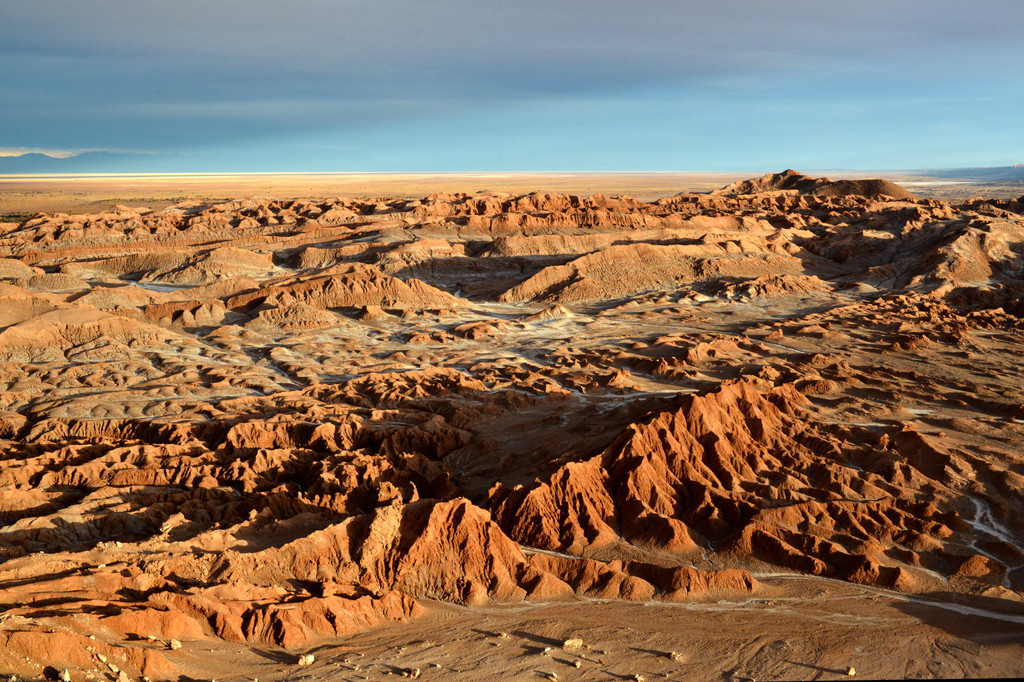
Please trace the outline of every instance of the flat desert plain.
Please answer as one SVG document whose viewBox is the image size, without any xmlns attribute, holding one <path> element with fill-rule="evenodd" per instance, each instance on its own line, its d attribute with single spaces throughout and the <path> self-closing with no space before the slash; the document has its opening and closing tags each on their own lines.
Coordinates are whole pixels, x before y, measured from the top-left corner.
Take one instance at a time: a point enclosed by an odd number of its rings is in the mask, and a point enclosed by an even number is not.
<svg viewBox="0 0 1024 682">
<path fill-rule="evenodd" d="M 758 177 L 663 174 L 584 175 L 0 178 L 0 672 L 23 679 L 612 680 L 701 679 L 746 680 L 1015 677 L 1024 672 L 1024 189 L 957 184 L 919 177 L 828 179 L 790 171 Z"/>
<path fill-rule="evenodd" d="M 211 202 L 257 197 L 284 199 L 326 200 L 341 197 L 361 199 L 417 199 L 440 192 L 528 194 L 537 191 L 588 196 L 598 193 L 629 196 L 646 202 L 684 192 L 707 193 L 751 176 L 745 172 L 662 172 L 564 173 L 410 173 L 174 174 L 0 175 L 0 218 L 19 220 L 39 212 L 102 213 L 120 204 L 159 210 L 183 201 L 198 199 Z M 929 176 L 920 173 L 883 171 L 870 175 L 898 183 L 921 197 L 963 201 L 978 197 L 1008 200 L 1024 194 L 1024 183 L 981 182 Z M 861 172 L 829 170 L 811 173 L 838 179 L 858 179 L 866 176 Z"/>
</svg>

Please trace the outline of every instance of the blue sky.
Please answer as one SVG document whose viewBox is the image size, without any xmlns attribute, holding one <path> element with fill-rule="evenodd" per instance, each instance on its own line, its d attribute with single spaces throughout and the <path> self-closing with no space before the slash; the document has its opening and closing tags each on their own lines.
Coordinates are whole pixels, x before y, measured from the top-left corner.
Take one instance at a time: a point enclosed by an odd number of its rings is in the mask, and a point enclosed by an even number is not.
<svg viewBox="0 0 1024 682">
<path fill-rule="evenodd" d="M 206 172 L 321 171 L 664 170 L 893 169 L 1002 165 L 1024 162 L 1024 3 L 1019 0 L 860 0 L 854 4 L 827 0 L 520 0 L 514 3 L 473 0 L 6 0 L 0 3 L 0 156 L 38 150 L 58 157 L 85 151 L 110 151 L 103 169 Z"/>
</svg>

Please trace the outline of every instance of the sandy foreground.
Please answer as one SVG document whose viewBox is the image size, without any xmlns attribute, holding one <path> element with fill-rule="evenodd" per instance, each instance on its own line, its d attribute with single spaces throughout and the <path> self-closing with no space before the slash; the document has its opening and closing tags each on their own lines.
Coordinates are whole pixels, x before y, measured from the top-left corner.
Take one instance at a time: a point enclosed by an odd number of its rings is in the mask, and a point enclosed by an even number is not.
<svg viewBox="0 0 1024 682">
<path fill-rule="evenodd" d="M 21 679 L 386 679 L 743 680 L 1013 677 L 1024 674 L 1024 382 L 1024 201 L 1019 187 L 970 187 L 923 178 L 822 179 L 791 172 L 760 177 L 670 174 L 499 176 L 0 178 L 0 667 Z"/>
<path fill-rule="evenodd" d="M 854 668 L 852 679 L 920 679 L 1012 676 L 1019 670 L 1024 609 L 995 604 L 965 606 L 857 586 L 796 578 L 766 578 L 763 593 L 756 598 L 669 604 L 654 602 L 638 604 L 586 601 L 572 604 L 496 605 L 469 609 L 432 603 L 427 614 L 416 622 L 370 631 L 310 649 L 315 659 L 309 666 L 295 666 L 296 655 L 272 649 L 257 650 L 197 643 L 180 651 L 181 666 L 196 677 L 280 679 L 352 680 L 410 678 L 419 670 L 419 679 L 519 679 L 626 680 L 644 679 L 823 680 L 851 679 L 848 670 Z M 581 646 L 565 645 L 575 639 L 583 641 Z"/>
</svg>

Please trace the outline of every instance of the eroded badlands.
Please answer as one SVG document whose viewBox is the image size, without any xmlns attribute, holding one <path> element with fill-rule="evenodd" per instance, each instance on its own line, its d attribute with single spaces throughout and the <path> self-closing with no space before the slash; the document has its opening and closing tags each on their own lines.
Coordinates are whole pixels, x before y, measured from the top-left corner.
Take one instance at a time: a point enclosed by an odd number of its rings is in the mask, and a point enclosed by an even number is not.
<svg viewBox="0 0 1024 682">
<path fill-rule="evenodd" d="M 950 203 L 920 199 L 886 181 L 826 181 L 788 172 L 732 185 L 712 194 L 680 194 L 655 201 L 553 194 L 434 194 L 420 200 L 190 202 L 159 211 L 122 207 L 97 215 L 42 214 L 0 227 L 0 671 L 36 678 L 67 668 L 72 679 L 194 674 L 169 642 L 223 642 L 300 651 L 378 626 L 415 622 L 442 603 L 473 606 L 589 600 L 708 603 L 769 595 L 779 574 L 799 574 L 1024 614 L 1024 501 L 1024 200 Z"/>
</svg>

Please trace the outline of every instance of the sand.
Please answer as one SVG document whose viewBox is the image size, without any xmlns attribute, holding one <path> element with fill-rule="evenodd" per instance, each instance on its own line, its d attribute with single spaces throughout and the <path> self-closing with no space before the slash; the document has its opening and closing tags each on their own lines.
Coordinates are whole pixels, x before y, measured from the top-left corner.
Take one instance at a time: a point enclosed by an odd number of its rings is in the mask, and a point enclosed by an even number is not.
<svg viewBox="0 0 1024 682">
<path fill-rule="evenodd" d="M 160 209 L 188 199 L 223 200 L 240 197 L 262 196 L 309 199 L 348 196 L 365 199 L 381 197 L 418 198 L 434 192 L 455 191 L 468 192 L 491 191 L 524 193 L 537 190 L 588 195 L 600 192 L 610 195 L 629 195 L 645 201 L 682 192 L 708 192 L 751 176 L 744 172 L 516 173 L 490 173 L 217 174 L 174 174 L 0 175 L 0 215 L 30 215 L 36 212 L 102 212 L 120 203 Z M 908 172 L 878 171 L 869 175 L 893 180 L 924 197 L 962 200 L 978 196 L 1002 199 L 1018 197 L 1024 190 L 1015 185 L 928 177 Z M 812 174 L 842 179 L 865 177 L 865 171 L 824 170 Z"/>
</svg>

